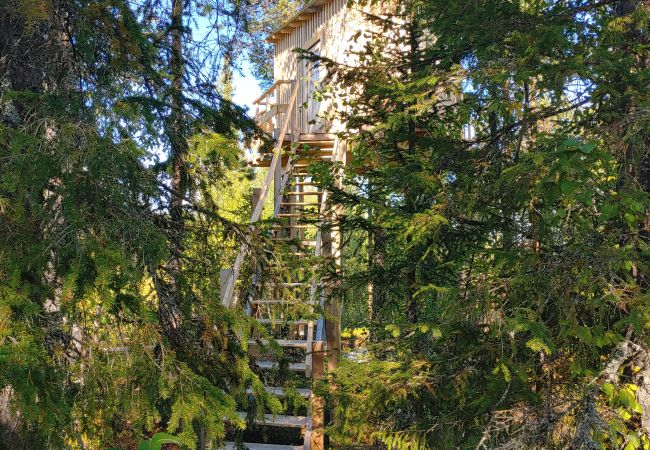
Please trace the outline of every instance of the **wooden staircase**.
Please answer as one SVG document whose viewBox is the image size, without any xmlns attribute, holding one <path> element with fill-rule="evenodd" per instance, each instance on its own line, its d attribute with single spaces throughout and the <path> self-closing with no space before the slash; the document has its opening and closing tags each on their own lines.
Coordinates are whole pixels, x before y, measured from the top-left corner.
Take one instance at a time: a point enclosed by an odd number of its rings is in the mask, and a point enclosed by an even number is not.
<svg viewBox="0 0 650 450">
<path fill-rule="evenodd" d="M 275 264 L 262 267 L 253 277 L 253 285 L 248 291 L 248 297 L 243 305 L 248 314 L 257 319 L 260 327 L 247 342 L 253 368 L 264 382 L 266 391 L 284 401 L 289 397 L 302 399 L 301 415 L 292 415 L 289 410 L 282 415 L 265 414 L 261 417 L 249 417 L 245 411 L 239 414 L 252 427 L 274 428 L 280 432 L 248 433 L 260 439 L 265 435 L 288 436 L 294 429 L 293 442 L 244 442 L 243 447 L 252 450 L 324 449 L 324 400 L 312 393 L 312 381 L 323 377 L 327 336 L 324 314 L 330 290 L 314 268 L 332 253 L 332 233 L 327 230 L 329 219 L 328 194 L 315 183 L 309 171 L 310 165 L 320 161 L 336 161 L 341 159 L 341 148 L 337 139 L 330 135 L 303 136 L 297 131 L 292 132 L 292 140 L 285 140 L 290 121 L 285 118 L 272 159 L 260 165 L 270 168 L 264 185 L 255 202 L 251 228 L 260 219 L 263 205 L 273 182 L 274 201 L 273 224 L 269 230 L 274 252 L 282 256 Z M 237 303 L 234 295 L 235 285 L 248 248 L 244 244 L 234 266 L 221 281 L 224 305 L 233 306 Z M 296 101 L 297 86 L 294 86 L 289 104 L 268 110 L 281 111 L 290 117 Z M 257 115 L 267 121 L 274 116 L 266 110 Z M 226 449 L 238 448 L 234 442 L 226 442 Z"/>
</svg>

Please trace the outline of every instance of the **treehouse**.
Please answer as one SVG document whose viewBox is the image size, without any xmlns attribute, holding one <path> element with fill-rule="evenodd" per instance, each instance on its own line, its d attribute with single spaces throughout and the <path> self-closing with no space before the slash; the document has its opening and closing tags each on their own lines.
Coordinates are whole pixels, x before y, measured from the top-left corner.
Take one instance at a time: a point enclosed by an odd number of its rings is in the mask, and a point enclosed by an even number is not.
<svg viewBox="0 0 650 450">
<path fill-rule="evenodd" d="M 312 391 L 312 382 L 336 367 L 340 343 L 340 306 L 335 294 L 336 273 L 340 265 L 340 236 L 333 224 L 338 208 L 328 202 L 328 194 L 309 173 L 310 164 L 321 161 L 346 162 L 346 145 L 336 137 L 344 125 L 332 118 L 330 103 L 319 96 L 325 73 L 320 63 L 300 58 L 294 49 L 302 49 L 333 60 L 349 63 L 351 46 L 357 45 L 353 37 L 364 26 L 363 15 L 360 10 L 346 7 L 346 0 L 314 0 L 267 38 L 275 47 L 274 84 L 254 102 L 257 124 L 275 140 L 274 153 L 258 154 L 253 165 L 267 169 L 264 186 L 252 193 L 251 235 L 267 233 L 274 247 L 266 252 L 273 257 L 252 261 L 252 242 L 245 243 L 240 250 L 233 267 L 222 271 L 222 301 L 226 307 L 243 307 L 264 329 L 256 328 L 248 342 L 253 368 L 264 382 L 266 391 L 282 400 L 297 396 L 307 401 L 286 403 L 303 405 L 280 414 L 268 413 L 248 421 L 255 424 L 243 433 L 244 445 L 252 450 L 324 449 L 324 400 Z M 272 225 L 259 225 L 265 203 L 270 196 L 273 201 Z M 318 268 L 324 265 L 332 269 L 326 279 Z M 241 271 L 250 274 L 245 281 L 240 275 Z M 227 448 L 234 448 L 235 442 L 229 442 Z"/>
</svg>

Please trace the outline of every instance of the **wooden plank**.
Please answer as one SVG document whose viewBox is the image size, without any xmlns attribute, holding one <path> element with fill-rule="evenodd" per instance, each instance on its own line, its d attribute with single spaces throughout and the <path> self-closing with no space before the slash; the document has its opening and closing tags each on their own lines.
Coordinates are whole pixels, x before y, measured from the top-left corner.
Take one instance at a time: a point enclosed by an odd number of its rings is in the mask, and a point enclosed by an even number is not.
<svg viewBox="0 0 650 450">
<path fill-rule="evenodd" d="M 221 269 L 220 272 L 220 293 L 222 301 L 225 299 L 227 284 L 228 286 L 229 279 L 232 273 L 232 268 L 228 268 L 226 269 Z"/>
<path fill-rule="evenodd" d="M 291 218 L 295 217 L 300 218 L 309 218 L 309 217 L 313 218 L 317 218 L 320 214 L 313 212 L 315 213 L 305 213 L 301 214 L 295 213 L 280 213 L 276 216 L 279 218 Z"/>
<path fill-rule="evenodd" d="M 290 301 L 279 299 L 262 299 L 258 300 L 252 300 L 251 303 L 257 305 L 261 304 L 262 305 L 266 304 L 293 305 L 306 305 L 313 306 L 311 302 L 297 301 Z"/>
<path fill-rule="evenodd" d="M 292 320 L 265 318 L 256 318 L 256 321 L 261 324 L 280 325 L 284 326 L 291 325 L 304 325 L 308 324 L 309 320 Z"/>
<path fill-rule="evenodd" d="M 265 391 L 270 394 L 276 396 L 280 398 L 284 398 L 286 396 L 285 391 L 282 387 L 265 386 Z M 297 388 L 299 389 L 295 389 L 296 393 L 300 396 L 307 399 L 311 397 L 312 393 L 312 389 Z M 253 389 L 248 389 L 246 393 L 253 394 Z"/>
<path fill-rule="evenodd" d="M 313 196 L 318 195 L 316 196 L 321 196 L 323 195 L 323 191 L 292 191 L 288 192 L 285 192 L 284 195 L 287 196 Z"/>
<path fill-rule="evenodd" d="M 259 425 L 293 428 L 304 428 L 308 423 L 308 417 L 302 416 L 278 415 L 268 414 L 264 414 L 264 418 L 262 419 L 255 418 L 255 423 Z M 241 418 L 245 420 L 247 417 L 247 412 L 237 412 Z"/>
<path fill-rule="evenodd" d="M 261 102 L 264 98 L 270 96 L 277 87 L 283 84 L 288 84 L 292 82 L 289 80 L 277 80 L 263 93 L 256 99 L 251 103 L 256 104 L 257 104 Z"/>
<path fill-rule="evenodd" d="M 259 360 L 254 363 L 260 368 L 265 370 L 274 369 L 278 369 L 278 363 L 274 361 L 263 360 Z M 297 372 L 305 372 L 305 363 L 290 363 L 288 366 L 289 370 Z"/>
<path fill-rule="evenodd" d="M 285 113 L 288 108 L 288 104 L 277 104 L 272 106 L 265 112 L 261 114 L 261 117 L 256 117 L 256 122 L 260 125 L 266 124 L 268 122 L 277 115 L 281 113 Z"/>
<path fill-rule="evenodd" d="M 296 206 L 320 206 L 320 203 L 308 202 L 281 202 L 281 206 L 291 206 L 289 207 Z"/>
<path fill-rule="evenodd" d="M 311 19 L 311 16 L 307 19 L 302 18 L 306 14 L 313 15 L 321 11 L 324 5 L 330 2 L 332 0 L 313 0 L 299 11 L 292 17 L 285 22 L 277 29 L 267 37 L 266 41 L 269 41 L 277 39 L 278 34 L 290 34 L 292 32 L 287 32 L 285 28 L 291 28 L 295 21 L 303 22 L 303 21 Z"/>
<path fill-rule="evenodd" d="M 305 370 L 305 376 L 309 378 L 312 373 L 312 359 L 313 339 L 314 323 L 311 319 L 308 324 L 307 335 L 306 349 L 309 349 L 306 353 L 305 364 L 306 369 Z"/>
<path fill-rule="evenodd" d="M 312 449 L 317 450 L 324 450 L 325 406 L 325 399 L 321 396 L 311 395 L 311 423 L 309 428 L 311 429 L 310 444 Z M 312 353 L 312 380 L 319 380 L 323 378 L 324 372 L 324 355 L 323 342 L 314 342 Z"/>
<path fill-rule="evenodd" d="M 273 342 L 277 343 L 280 347 L 287 348 L 307 348 L 307 341 L 303 340 L 274 339 L 272 342 L 266 339 L 259 339 L 257 340 L 253 339 L 249 339 L 248 342 L 249 345 L 256 345 L 269 346 Z"/>
<path fill-rule="evenodd" d="M 243 445 L 250 450 L 303 450 L 304 446 L 288 445 L 266 444 L 260 443 L 244 443 Z M 221 450 L 234 450 L 237 448 L 235 442 L 226 442 L 224 446 L 219 449 Z"/>
<path fill-rule="evenodd" d="M 299 140 L 300 143 L 306 143 L 310 145 L 319 145 L 317 144 L 326 145 L 331 145 L 333 146 L 337 136 L 331 133 L 300 133 Z"/>
</svg>

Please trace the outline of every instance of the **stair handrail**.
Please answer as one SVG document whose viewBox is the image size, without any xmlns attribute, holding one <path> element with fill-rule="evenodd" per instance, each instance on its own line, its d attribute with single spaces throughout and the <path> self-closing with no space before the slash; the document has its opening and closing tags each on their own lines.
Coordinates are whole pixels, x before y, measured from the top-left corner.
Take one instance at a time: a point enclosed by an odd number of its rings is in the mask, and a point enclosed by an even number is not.
<svg viewBox="0 0 650 450">
<path fill-rule="evenodd" d="M 254 231 L 254 224 L 260 220 L 265 202 L 269 192 L 270 188 L 278 162 L 281 164 L 283 143 L 289 127 L 290 120 L 285 120 L 275 147 L 273 157 L 267 173 L 261 194 L 254 208 L 251 218 L 249 228 L 250 233 Z M 222 304 L 227 307 L 233 307 L 233 296 L 237 280 L 246 254 L 249 246 L 246 240 L 242 244 L 235 260 L 234 265 L 228 278 L 222 301 Z M 289 118 L 295 105 L 299 89 L 299 83 L 292 81 L 292 92 L 287 112 L 286 117 Z"/>
</svg>

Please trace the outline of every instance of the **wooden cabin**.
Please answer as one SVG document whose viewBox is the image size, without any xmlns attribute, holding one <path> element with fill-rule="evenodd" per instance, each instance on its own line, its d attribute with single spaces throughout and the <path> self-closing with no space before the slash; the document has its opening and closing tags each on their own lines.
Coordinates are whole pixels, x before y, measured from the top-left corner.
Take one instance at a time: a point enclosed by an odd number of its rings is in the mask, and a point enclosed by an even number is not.
<svg viewBox="0 0 650 450">
<path fill-rule="evenodd" d="M 266 199 L 272 194 L 274 207 L 271 240 L 275 252 L 284 252 L 291 258 L 304 259 L 309 266 L 312 261 L 324 261 L 340 268 L 340 236 L 336 228 L 329 227 L 341 210 L 328 202 L 328 192 L 313 179 L 309 172 L 309 165 L 316 161 L 346 162 L 346 144 L 336 137 L 344 125 L 331 118 L 331 104 L 317 99 L 325 75 L 320 64 L 301 59 L 293 50 L 299 48 L 338 61 L 350 64 L 354 62 L 349 52 L 363 45 L 352 38 L 365 26 L 363 13 L 357 9 L 347 7 L 346 0 L 313 0 L 292 18 L 276 30 L 268 39 L 275 47 L 274 74 L 276 82 L 254 102 L 257 123 L 276 141 L 273 154 L 259 155 L 253 165 L 267 169 L 264 186 L 252 193 L 251 232 L 261 218 Z M 251 450 L 324 450 L 325 403 L 311 391 L 312 381 L 323 378 L 328 371 L 336 367 L 340 344 L 340 305 L 330 280 L 301 277 L 288 267 L 281 281 L 268 282 L 268 274 L 283 270 L 282 262 L 267 267 L 256 262 L 257 272 L 246 287 L 239 277 L 242 267 L 250 256 L 248 245 L 244 243 L 237 256 L 234 267 L 223 270 L 221 284 L 223 305 L 230 307 L 242 307 L 270 331 L 264 336 L 255 333 L 248 342 L 255 370 L 266 383 L 266 391 L 281 398 L 286 397 L 284 388 L 273 375 L 279 369 L 280 361 L 267 355 L 269 336 L 293 358 L 287 367 L 300 387 L 297 392 L 308 400 L 309 407 L 305 415 L 266 415 L 255 419 L 255 426 L 277 429 L 279 433 L 250 433 L 257 440 L 243 444 Z M 299 431 L 298 437 L 289 438 L 282 430 Z M 259 442 L 270 435 L 276 436 L 275 442 Z M 235 443 L 231 442 L 225 448 L 234 448 Z M 240 298 L 243 292 L 249 293 L 247 298 Z"/>
<path fill-rule="evenodd" d="M 315 95 L 321 86 L 325 73 L 320 64 L 301 59 L 294 49 L 301 49 L 345 64 L 354 64 L 354 58 L 349 52 L 362 46 L 360 39 L 355 39 L 355 34 L 365 26 L 364 16 L 361 10 L 347 7 L 347 0 L 314 0 L 267 38 L 274 46 L 274 75 L 275 83 L 254 103 L 256 116 L 260 124 L 277 138 L 285 122 L 290 121 L 285 138 L 294 142 L 305 140 L 332 138 L 331 134 L 341 130 L 343 124 L 331 119 L 328 110 L 332 107 L 329 101 L 319 101 Z M 296 107 L 291 115 L 286 114 L 294 85 L 297 86 Z"/>
</svg>

